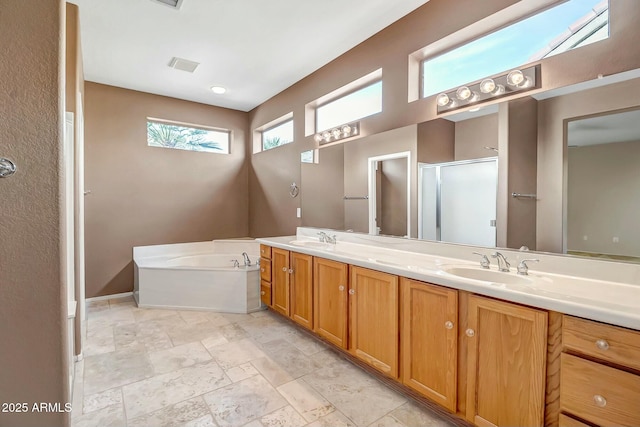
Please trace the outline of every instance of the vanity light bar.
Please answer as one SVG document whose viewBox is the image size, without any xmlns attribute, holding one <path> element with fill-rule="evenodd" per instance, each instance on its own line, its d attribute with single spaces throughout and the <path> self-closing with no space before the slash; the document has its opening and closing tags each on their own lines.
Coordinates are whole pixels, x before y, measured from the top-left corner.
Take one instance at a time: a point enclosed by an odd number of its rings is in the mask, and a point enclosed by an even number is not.
<svg viewBox="0 0 640 427">
<path fill-rule="evenodd" d="M 523 69 L 517 69 L 496 77 L 483 79 L 482 81 L 460 87 L 454 90 L 441 93 L 436 97 L 437 109 L 438 114 L 445 112 L 472 105 L 479 104 L 483 102 L 519 92 L 524 92 L 534 89 L 538 87 L 538 82 L 537 75 L 539 66 L 534 66 Z"/>
<path fill-rule="evenodd" d="M 331 129 L 325 130 L 314 135 L 314 140 L 321 145 L 334 142 L 355 136 L 359 135 L 359 122 L 352 122 L 354 123 L 345 124 Z"/>
</svg>

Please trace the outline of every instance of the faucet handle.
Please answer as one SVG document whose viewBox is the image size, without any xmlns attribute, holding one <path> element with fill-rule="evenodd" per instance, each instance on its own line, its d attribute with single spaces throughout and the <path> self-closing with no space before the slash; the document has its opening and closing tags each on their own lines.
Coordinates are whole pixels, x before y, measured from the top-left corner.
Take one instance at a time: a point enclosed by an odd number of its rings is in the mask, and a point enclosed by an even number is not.
<svg viewBox="0 0 640 427">
<path fill-rule="evenodd" d="M 317 234 L 319 237 L 319 241 L 322 242 L 326 242 L 326 239 L 329 237 L 323 232 L 318 232 Z"/>
<path fill-rule="evenodd" d="M 520 261 L 517 267 L 517 274 L 522 275 L 528 275 L 528 267 L 527 262 L 539 262 L 539 259 L 525 259 Z"/>
<path fill-rule="evenodd" d="M 487 269 L 490 267 L 490 261 L 486 255 L 478 252 L 473 252 L 473 254 L 481 256 L 482 258 L 480 262 L 481 267 Z"/>
</svg>

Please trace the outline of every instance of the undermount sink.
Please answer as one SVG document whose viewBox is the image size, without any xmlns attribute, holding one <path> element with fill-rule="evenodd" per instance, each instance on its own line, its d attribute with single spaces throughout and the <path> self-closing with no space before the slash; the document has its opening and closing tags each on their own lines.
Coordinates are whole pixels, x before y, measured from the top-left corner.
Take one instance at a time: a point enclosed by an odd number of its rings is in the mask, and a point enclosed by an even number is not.
<svg viewBox="0 0 640 427">
<path fill-rule="evenodd" d="M 464 278 L 501 284 L 514 285 L 526 285 L 532 283 L 531 279 L 522 276 L 518 276 L 514 273 L 502 272 L 494 270 L 477 268 L 477 267 L 459 267 L 450 267 L 442 269 L 447 273 L 456 276 Z"/>
<path fill-rule="evenodd" d="M 331 245 L 327 243 L 323 242 L 307 240 L 294 240 L 289 242 L 291 245 L 311 248 L 320 249 L 327 249 L 331 247 Z"/>
</svg>

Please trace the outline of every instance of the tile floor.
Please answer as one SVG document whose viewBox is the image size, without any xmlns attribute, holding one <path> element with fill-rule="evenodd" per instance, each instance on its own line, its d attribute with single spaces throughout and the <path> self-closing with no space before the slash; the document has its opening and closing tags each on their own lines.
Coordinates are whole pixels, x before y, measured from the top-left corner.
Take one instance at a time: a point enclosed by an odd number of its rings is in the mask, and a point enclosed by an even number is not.
<svg viewBox="0 0 640 427">
<path fill-rule="evenodd" d="M 245 315 L 190 311 L 138 309 L 131 297 L 90 303 L 88 307 L 87 336 L 83 360 L 76 365 L 72 422 L 73 427 L 106 426 L 150 427 L 163 426 L 206 427 L 211 426 L 236 426 L 257 427 L 280 426 L 362 426 L 389 427 L 449 426 L 447 422 L 411 402 L 339 356 L 327 346 L 310 338 L 277 316 L 266 311 Z"/>
</svg>

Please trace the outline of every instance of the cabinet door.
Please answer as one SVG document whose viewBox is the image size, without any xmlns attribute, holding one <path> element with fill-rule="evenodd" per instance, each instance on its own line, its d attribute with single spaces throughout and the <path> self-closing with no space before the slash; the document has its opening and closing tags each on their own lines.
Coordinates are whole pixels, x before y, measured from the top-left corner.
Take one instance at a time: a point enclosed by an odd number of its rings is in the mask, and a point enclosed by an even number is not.
<svg viewBox="0 0 640 427">
<path fill-rule="evenodd" d="M 272 305 L 273 309 L 288 317 L 290 305 L 289 302 L 290 295 L 289 291 L 290 283 L 290 268 L 289 251 L 276 248 L 272 248 Z"/>
<path fill-rule="evenodd" d="M 402 350 L 402 379 L 403 383 L 453 412 L 456 411 L 457 368 L 458 312 L 457 290 L 442 287 L 402 278 L 401 283 L 401 308 L 402 330 L 401 336 Z"/>
<path fill-rule="evenodd" d="M 382 372 L 394 378 L 398 378 L 399 340 L 399 312 L 398 277 L 396 276 L 363 268 L 352 266 L 349 294 L 350 351 L 356 356 Z"/>
<path fill-rule="evenodd" d="M 468 328 L 466 332 L 468 343 L 468 358 L 467 419 L 478 426 L 540 426 L 544 424 L 545 380 L 546 349 L 547 343 L 547 313 L 543 311 L 472 295 L 469 299 Z"/>
<path fill-rule="evenodd" d="M 307 328 L 313 330 L 313 256 L 291 252 L 290 261 L 292 269 L 290 287 L 291 317 L 294 321 Z"/>
<path fill-rule="evenodd" d="M 314 258 L 313 290 L 314 294 L 314 331 L 332 343 L 343 348 L 347 349 L 347 313 L 348 265 L 343 263 L 319 258 Z"/>
</svg>

